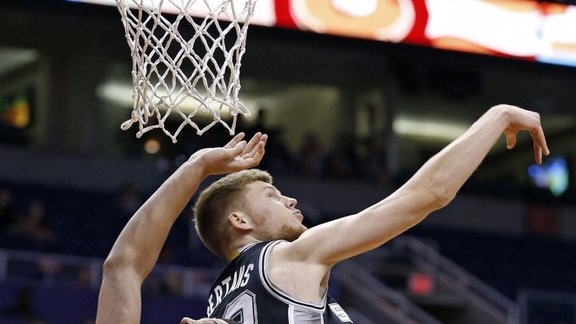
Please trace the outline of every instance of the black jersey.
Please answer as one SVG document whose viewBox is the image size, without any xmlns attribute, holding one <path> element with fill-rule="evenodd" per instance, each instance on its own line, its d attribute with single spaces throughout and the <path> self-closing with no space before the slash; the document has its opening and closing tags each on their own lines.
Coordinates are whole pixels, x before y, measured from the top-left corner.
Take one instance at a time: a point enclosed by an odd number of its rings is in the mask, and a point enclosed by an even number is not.
<svg viewBox="0 0 576 324">
<path fill-rule="evenodd" d="M 318 305 L 297 300 L 289 296 L 273 284 L 268 277 L 267 261 L 271 248 L 280 241 L 256 243 L 242 250 L 239 256 L 229 263 L 213 284 L 209 296 L 207 313 L 208 317 L 231 319 L 246 324 L 330 324 L 353 323 L 343 309 L 332 299 L 326 295 L 323 299 L 323 303 Z"/>
</svg>

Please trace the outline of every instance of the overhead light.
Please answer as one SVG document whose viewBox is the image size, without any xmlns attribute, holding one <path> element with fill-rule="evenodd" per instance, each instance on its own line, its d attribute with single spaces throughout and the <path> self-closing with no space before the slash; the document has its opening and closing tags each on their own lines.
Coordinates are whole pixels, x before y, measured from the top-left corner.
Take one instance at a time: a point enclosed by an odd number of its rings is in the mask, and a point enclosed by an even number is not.
<svg viewBox="0 0 576 324">
<path fill-rule="evenodd" d="M 102 99 L 123 107 L 132 107 L 133 103 L 133 87 L 130 82 L 114 81 L 107 81 L 100 85 L 96 90 L 97 96 Z M 197 109 L 200 104 L 194 99 L 187 97 L 178 107 L 182 113 L 190 113 Z M 254 111 L 252 108 L 256 106 L 256 102 L 246 97 L 241 98 L 242 103 L 248 107 L 250 111 Z M 212 114 L 208 112 L 204 113 L 200 113 L 196 116 L 200 117 L 205 115 L 208 118 L 212 118 Z M 213 108 L 217 109 L 219 103 L 212 103 Z"/>
<path fill-rule="evenodd" d="M 452 122 L 432 120 L 408 118 L 404 117 L 400 117 L 393 122 L 393 128 L 395 132 L 400 135 L 423 137 L 450 141 L 455 139 L 467 130 L 468 125 L 461 124 Z"/>
<path fill-rule="evenodd" d="M 144 144 L 144 149 L 146 153 L 151 154 L 155 154 L 159 153 L 161 149 L 161 145 L 159 141 L 158 140 L 154 138 L 149 138 Z"/>
<path fill-rule="evenodd" d="M 38 51 L 33 49 L 22 48 L 4 47 L 0 47 L 0 75 L 4 74 L 37 61 L 40 56 Z"/>
</svg>

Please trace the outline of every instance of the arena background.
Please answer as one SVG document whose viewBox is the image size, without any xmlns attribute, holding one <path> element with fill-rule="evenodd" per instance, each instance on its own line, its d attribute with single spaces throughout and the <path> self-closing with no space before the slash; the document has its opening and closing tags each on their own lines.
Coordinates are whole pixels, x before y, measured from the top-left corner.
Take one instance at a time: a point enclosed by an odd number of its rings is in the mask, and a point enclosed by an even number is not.
<svg viewBox="0 0 576 324">
<path fill-rule="evenodd" d="M 381 249 L 336 268 L 333 290 L 360 323 L 411 323 L 576 323 L 576 218 L 574 185 L 576 134 L 575 102 L 576 60 L 566 59 L 552 63 L 491 51 L 488 55 L 434 48 L 431 41 L 386 42 L 304 30 L 285 16 L 272 23 L 251 24 L 241 72 L 242 96 L 254 115 L 240 120 L 239 131 L 264 130 L 271 135 L 263 168 L 270 170 L 282 192 L 297 198 L 310 225 L 358 211 L 385 196 L 406 180 L 422 163 L 459 134 L 493 104 L 509 103 L 540 112 L 552 154 L 541 168 L 534 168 L 531 141 L 525 136 L 514 151 L 508 153 L 503 142 L 496 146 L 453 203 Z M 130 214 L 188 155 L 201 147 L 223 144 L 230 135 L 218 126 L 199 138 L 191 129 L 183 132 L 175 145 L 162 132 L 150 132 L 138 140 L 133 129 L 121 131 L 119 125 L 131 115 L 130 54 L 116 7 L 65 1 L 11 1 L 0 4 L 0 311 L 0 323 L 21 323 L 10 314 L 19 308 L 43 323 L 89 323 L 94 319 L 101 263 Z M 189 225 L 190 211 L 186 211 L 171 234 L 158 266 L 145 285 L 142 323 L 176 323 L 184 316 L 203 316 L 207 286 L 221 263 L 201 247 Z M 275 1 L 277 13 L 290 2 Z M 20 298 L 25 306 L 12 308 Z"/>
</svg>

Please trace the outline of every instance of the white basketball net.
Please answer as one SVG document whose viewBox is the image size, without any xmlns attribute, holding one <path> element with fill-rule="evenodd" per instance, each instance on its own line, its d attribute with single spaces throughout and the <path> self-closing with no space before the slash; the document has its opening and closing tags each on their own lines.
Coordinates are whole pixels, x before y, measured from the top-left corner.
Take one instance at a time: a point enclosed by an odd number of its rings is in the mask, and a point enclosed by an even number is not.
<svg viewBox="0 0 576 324">
<path fill-rule="evenodd" d="M 221 123 L 233 135 L 235 131 L 236 121 L 238 113 L 249 116 L 250 112 L 238 97 L 240 89 L 240 64 L 245 48 L 248 23 L 253 14 L 255 0 L 117 0 L 133 61 L 132 76 L 134 90 L 133 95 L 133 109 L 131 118 L 120 126 L 124 130 L 130 128 L 134 122 L 139 124 L 139 130 L 135 136 L 140 137 L 149 130 L 160 128 L 175 142 L 178 135 L 187 124 L 194 127 L 199 136 L 216 124 Z M 166 129 L 166 122 L 171 114 L 179 115 L 182 120 L 179 126 L 173 131 Z M 200 126 L 192 120 L 203 115 L 207 115 L 209 123 L 205 126 Z M 223 111 L 228 111 L 232 121 L 226 122 L 221 118 Z M 192 15 L 203 17 L 193 19 Z"/>
</svg>

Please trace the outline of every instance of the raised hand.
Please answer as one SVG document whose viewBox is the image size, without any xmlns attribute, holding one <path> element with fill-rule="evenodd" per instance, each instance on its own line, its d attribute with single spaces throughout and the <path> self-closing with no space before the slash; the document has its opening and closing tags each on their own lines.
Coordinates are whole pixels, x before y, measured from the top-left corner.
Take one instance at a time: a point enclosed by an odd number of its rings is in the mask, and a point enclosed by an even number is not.
<svg viewBox="0 0 576 324">
<path fill-rule="evenodd" d="M 267 139 L 267 135 L 258 132 L 247 142 L 243 140 L 245 133 L 238 133 L 231 141 L 224 146 L 219 148 L 207 148 L 198 151 L 191 156 L 189 161 L 197 164 L 197 165 L 202 168 L 204 176 L 230 173 L 253 167 L 259 164 L 265 152 L 265 146 Z"/>
</svg>

